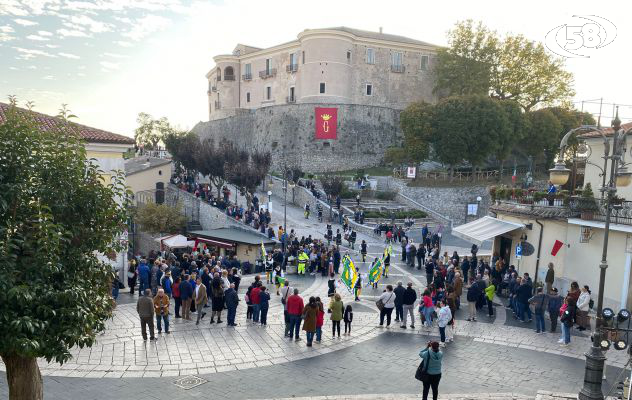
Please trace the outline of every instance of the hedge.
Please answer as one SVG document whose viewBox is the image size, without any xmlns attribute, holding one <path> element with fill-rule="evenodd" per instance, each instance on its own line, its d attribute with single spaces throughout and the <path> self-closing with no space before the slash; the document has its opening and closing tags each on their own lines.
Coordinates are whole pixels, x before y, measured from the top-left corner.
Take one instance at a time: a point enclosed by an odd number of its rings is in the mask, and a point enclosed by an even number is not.
<svg viewBox="0 0 632 400">
<path fill-rule="evenodd" d="M 369 210 L 364 212 L 365 218 L 390 219 L 394 213 L 395 219 L 405 219 L 406 217 L 419 218 L 427 218 L 427 213 L 423 211 L 419 210 L 397 211 L 393 213 L 389 211 L 377 211 Z"/>
</svg>

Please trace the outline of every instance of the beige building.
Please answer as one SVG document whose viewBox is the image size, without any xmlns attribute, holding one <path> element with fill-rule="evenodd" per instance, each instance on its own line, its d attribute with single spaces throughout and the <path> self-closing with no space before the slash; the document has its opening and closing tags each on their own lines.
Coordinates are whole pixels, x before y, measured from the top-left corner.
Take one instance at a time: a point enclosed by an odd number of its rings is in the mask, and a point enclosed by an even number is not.
<svg viewBox="0 0 632 400">
<path fill-rule="evenodd" d="M 173 162 L 169 159 L 142 156 L 126 160 L 125 163 L 126 183 L 134 194 L 143 191 L 156 190 L 156 183 L 162 183 L 165 189 L 169 183 L 172 172 Z"/>
<path fill-rule="evenodd" d="M 581 136 L 590 148 L 588 162 L 585 168 L 584 183 L 591 183 L 598 205 L 598 210 L 591 215 L 582 214 L 573 200 L 565 202 L 556 199 L 554 206 L 549 206 L 547 199 L 536 202 L 528 198 L 496 201 L 490 208 L 492 216 L 454 228 L 453 233 L 476 242 L 487 239 L 493 239 L 493 251 L 518 268 L 520 273 L 527 272 L 541 282 L 545 279 L 548 263 L 552 262 L 555 267 L 556 285 L 564 295 L 573 281 L 577 281 L 581 286 L 587 285 L 591 288 L 593 300 L 597 301 L 601 259 L 604 240 L 605 214 L 604 201 L 600 199 L 599 188 L 604 186 L 599 166 L 603 167 L 604 142 L 600 134 L 592 132 Z M 625 200 L 612 212 L 608 244 L 607 267 L 604 295 L 604 307 L 612 307 L 616 311 L 622 308 L 632 309 L 632 296 L 630 288 L 632 265 L 632 186 L 618 188 L 617 195 Z M 552 252 L 557 240 L 562 245 L 556 254 Z M 515 249 L 520 244 L 523 254 L 519 257 Z M 632 150 L 628 139 L 626 152 L 628 156 Z M 632 123 L 622 125 L 623 129 L 632 129 Z M 611 138 L 613 129 L 605 129 L 606 134 Z M 528 254 L 523 252 L 530 248 L 534 251 Z M 607 173 L 606 182 L 610 179 Z"/>
<path fill-rule="evenodd" d="M 410 102 L 422 100 L 429 102 L 435 101 L 432 67 L 436 60 L 437 46 L 414 39 L 378 32 L 372 32 L 342 27 L 322 29 L 308 29 L 298 34 L 295 40 L 265 49 L 238 44 L 232 54 L 215 56 L 216 65 L 207 74 L 208 88 L 209 119 L 213 120 L 236 115 L 246 110 L 275 105 L 300 103 L 353 104 L 380 106 L 403 110 Z"/>
</svg>

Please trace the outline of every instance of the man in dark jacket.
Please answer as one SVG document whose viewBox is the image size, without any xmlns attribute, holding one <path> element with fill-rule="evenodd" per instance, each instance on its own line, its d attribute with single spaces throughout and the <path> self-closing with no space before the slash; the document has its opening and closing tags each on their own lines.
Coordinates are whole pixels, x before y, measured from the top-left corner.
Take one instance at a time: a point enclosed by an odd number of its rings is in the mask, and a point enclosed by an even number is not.
<svg viewBox="0 0 632 400">
<path fill-rule="evenodd" d="M 532 289 L 531 285 L 529 285 L 527 279 L 522 279 L 520 286 L 516 290 L 516 299 L 518 307 L 518 318 L 523 322 L 532 322 L 532 314 L 528 304 L 531 297 Z M 528 317 L 528 321 L 525 320 L 524 315 L 526 311 Z"/>
<path fill-rule="evenodd" d="M 476 315 L 477 313 L 476 308 L 476 304 L 479 299 L 483 294 L 477 281 L 469 287 L 467 294 L 468 307 L 469 311 L 469 316 L 466 321 L 476 321 Z"/>
<path fill-rule="evenodd" d="M 557 325 L 559 313 L 562 303 L 562 297 L 558 293 L 558 288 L 552 288 L 551 292 L 548 296 L 548 310 L 551 323 L 551 331 L 552 333 L 556 332 Z"/>
<path fill-rule="evenodd" d="M 144 341 L 148 340 L 147 339 L 147 334 L 146 330 L 148 324 L 149 327 L 150 335 L 150 340 L 155 340 L 154 327 L 154 305 L 150 289 L 145 289 L 144 296 L 140 297 L 137 302 L 137 311 L 139 315 L 141 323 L 142 336 Z"/>
<path fill-rule="evenodd" d="M 551 294 L 552 292 L 553 285 L 555 278 L 554 263 L 550 262 L 549 261 L 548 268 L 545 279 L 546 287 L 546 293 L 544 294 Z"/>
<path fill-rule="evenodd" d="M 182 318 L 185 320 L 190 320 L 190 311 L 193 292 L 193 289 L 189 281 L 189 275 L 185 275 L 184 278 L 180 284 L 180 291 L 182 307 Z"/>
<path fill-rule="evenodd" d="M 417 297 L 416 291 L 412 287 L 412 282 L 408 282 L 407 287 L 404 292 L 403 297 L 403 316 L 401 328 L 406 329 L 407 315 L 410 314 L 411 319 L 411 323 L 410 327 L 414 330 L 414 308 Z"/>
<path fill-rule="evenodd" d="M 395 300 L 395 304 L 396 316 L 395 321 L 398 322 L 403 319 L 403 298 L 405 290 L 401 281 L 399 282 L 398 282 L 396 287 L 393 291 L 396 296 Z"/>
<path fill-rule="evenodd" d="M 140 284 L 139 282 L 139 296 L 141 296 L 149 286 L 150 270 L 147 264 L 147 260 L 143 258 L 140 263 L 138 270 Z"/>
<path fill-rule="evenodd" d="M 425 256 L 425 248 L 423 244 L 424 243 L 420 243 L 416 252 L 417 264 L 417 270 L 421 270 Z"/>
<path fill-rule="evenodd" d="M 435 267 L 434 263 L 431 258 L 425 265 L 425 269 L 427 281 L 426 285 L 429 286 L 431 285 L 433 281 L 434 271 L 434 267 Z"/>
<path fill-rule="evenodd" d="M 230 288 L 225 291 L 224 296 L 228 315 L 227 316 L 227 326 L 238 326 L 235 322 L 236 311 L 238 304 L 239 300 L 238 295 L 235 289 L 235 284 L 231 282 Z"/>
</svg>

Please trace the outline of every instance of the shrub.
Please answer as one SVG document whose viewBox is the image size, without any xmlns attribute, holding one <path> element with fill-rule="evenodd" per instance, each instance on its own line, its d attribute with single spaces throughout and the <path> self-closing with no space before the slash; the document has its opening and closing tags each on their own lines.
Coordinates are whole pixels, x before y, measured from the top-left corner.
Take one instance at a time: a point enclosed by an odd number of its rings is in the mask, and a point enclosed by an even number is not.
<svg viewBox="0 0 632 400">
<path fill-rule="evenodd" d="M 395 192 L 375 191 L 374 196 L 375 199 L 382 200 L 394 200 L 397 194 L 396 192 Z"/>
<path fill-rule="evenodd" d="M 393 212 L 387 211 L 374 211 L 370 210 L 364 212 L 365 218 L 390 219 L 394 213 L 395 219 L 405 219 L 406 217 L 419 218 L 427 218 L 427 213 L 421 210 L 402 210 Z"/>
</svg>

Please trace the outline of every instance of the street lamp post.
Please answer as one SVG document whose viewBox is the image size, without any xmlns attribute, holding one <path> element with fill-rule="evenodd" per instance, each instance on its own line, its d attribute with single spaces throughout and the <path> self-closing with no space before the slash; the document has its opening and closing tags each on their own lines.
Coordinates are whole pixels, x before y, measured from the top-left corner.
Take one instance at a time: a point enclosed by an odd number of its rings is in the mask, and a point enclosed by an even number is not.
<svg viewBox="0 0 632 400">
<path fill-rule="evenodd" d="M 610 154 L 610 147 L 611 141 L 599 127 L 591 126 L 582 126 L 569 131 L 563 138 L 560 144 L 560 152 L 554 168 L 550 169 L 550 179 L 552 183 L 562 185 L 567 182 L 570 174 L 564 163 L 565 152 L 568 140 L 574 133 L 581 131 L 595 131 L 601 134 L 604 141 L 604 158 L 606 165 L 610 159 L 610 174 L 608 184 L 601 188 L 606 200 L 606 213 L 602 254 L 602 258 L 599 266 L 600 270 L 596 325 L 592 345 L 589 351 L 585 353 L 586 361 L 584 380 L 584 384 L 578 396 L 580 400 L 603 400 L 602 385 L 604 366 L 606 358 L 600 345 L 603 325 L 603 302 L 606 271 L 608 267 L 607 260 L 608 242 L 613 199 L 617 191 L 617 186 L 627 186 L 632 179 L 632 175 L 625 167 L 623 161 L 623 154 L 625 150 L 625 139 L 627 132 L 622 129 L 617 110 L 617 114 L 612 124 L 613 131 L 612 150 Z M 604 167 L 604 177 L 606 172 Z"/>
</svg>

